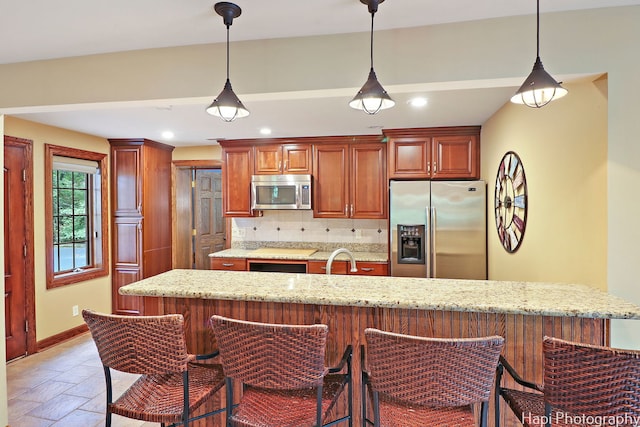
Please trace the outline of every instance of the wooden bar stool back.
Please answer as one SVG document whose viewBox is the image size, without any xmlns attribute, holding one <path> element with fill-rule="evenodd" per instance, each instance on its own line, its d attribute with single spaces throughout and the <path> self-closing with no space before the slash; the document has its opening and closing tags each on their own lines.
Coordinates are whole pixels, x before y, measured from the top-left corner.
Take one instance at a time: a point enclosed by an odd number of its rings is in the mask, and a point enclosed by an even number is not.
<svg viewBox="0 0 640 427">
<path fill-rule="evenodd" d="M 351 423 L 351 347 L 347 348 L 338 366 L 334 368 L 327 368 L 325 364 L 325 353 L 328 330 L 327 325 L 288 325 L 251 322 L 231 319 L 216 315 L 212 317 L 211 323 L 220 353 L 221 361 L 227 381 L 229 420 L 231 426 L 292 427 L 309 427 L 335 424 L 344 421 Z M 347 414 L 342 416 L 332 416 L 332 410 L 347 389 Z M 233 382 L 242 384 L 242 395 L 238 404 L 234 405 Z"/>
<path fill-rule="evenodd" d="M 589 426 L 600 423 L 601 425 L 634 426 L 640 425 L 640 351 L 624 350 L 609 347 L 583 344 L 545 336 L 543 341 L 544 385 L 539 385 L 523 380 L 506 360 L 502 357 L 497 380 L 497 397 L 501 395 L 523 425 L 540 427 Z M 502 369 L 506 370 L 522 387 L 518 389 L 500 384 Z"/>
<path fill-rule="evenodd" d="M 367 327 L 365 331 L 366 344 L 366 368 L 363 372 L 363 426 L 372 425 L 379 427 L 468 426 L 487 425 L 487 411 L 499 356 L 505 340 L 499 336 L 463 339 L 449 339 L 427 338 L 387 332 Z M 372 402 L 373 420 L 367 419 L 367 388 Z M 474 414 L 474 407 L 480 404 L 479 423 Z"/>
<path fill-rule="evenodd" d="M 111 426 L 112 413 L 134 419 L 174 426 L 181 425 L 188 427 L 191 421 L 222 412 L 226 408 L 221 408 L 193 418 L 193 412 L 225 385 L 222 367 L 218 364 L 194 363 L 216 355 L 197 356 L 188 353 L 184 333 L 184 323 L 182 315 L 145 316 L 123 316 L 97 313 L 89 310 L 83 310 L 82 315 L 91 333 L 103 365 L 107 388 L 106 427 Z M 118 371 L 140 375 L 139 379 L 114 401 L 111 369 Z"/>
</svg>

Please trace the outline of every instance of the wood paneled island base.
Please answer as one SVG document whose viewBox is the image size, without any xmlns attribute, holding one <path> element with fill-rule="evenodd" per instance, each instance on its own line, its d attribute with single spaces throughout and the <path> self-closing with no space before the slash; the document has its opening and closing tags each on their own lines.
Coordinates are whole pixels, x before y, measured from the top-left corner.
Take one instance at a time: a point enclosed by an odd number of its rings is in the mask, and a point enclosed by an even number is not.
<svg viewBox="0 0 640 427">
<path fill-rule="evenodd" d="M 368 327 L 394 332 L 428 337 L 459 338 L 499 335 L 505 338 L 504 354 L 524 377 L 542 383 L 542 342 L 544 335 L 596 345 L 609 345 L 609 319 L 640 319 L 640 308 L 622 299 L 584 285 L 568 284 L 357 276 L 191 270 L 172 270 L 120 288 L 120 293 L 145 297 L 146 314 L 180 313 L 185 316 L 189 349 L 193 352 L 205 353 L 217 348 L 209 324 L 210 317 L 216 314 L 244 320 L 276 323 L 299 324 L 323 323 L 329 326 L 327 365 L 335 365 L 347 345 L 351 344 L 354 350 L 353 365 L 354 426 L 361 427 L 361 389 L 360 385 L 361 347 L 364 342 L 364 329 Z M 502 426 L 518 426 L 518 419 L 505 409 L 501 410 Z M 214 420 L 199 421 L 199 426 L 221 426 L 221 416 Z M 346 402 L 341 402 L 336 411 L 346 412 Z M 491 403 L 489 421 L 494 424 L 494 409 Z"/>
<path fill-rule="evenodd" d="M 334 365 L 340 358 L 345 347 L 349 344 L 353 344 L 354 412 L 354 426 L 361 426 L 360 355 L 360 345 L 365 343 L 363 332 L 366 327 L 373 327 L 388 331 L 430 337 L 472 337 L 499 335 L 505 337 L 504 354 L 524 376 L 542 383 L 542 340 L 545 335 L 587 343 L 600 345 L 608 343 L 608 320 L 601 319 L 512 314 L 500 314 L 413 309 L 403 309 L 264 302 L 257 302 L 162 297 L 158 308 L 160 313 L 182 313 L 186 320 L 188 345 L 191 352 L 205 353 L 217 348 L 208 324 L 210 317 L 215 314 L 246 320 L 276 323 L 305 324 L 321 323 L 329 325 L 327 364 Z M 500 426 L 516 426 L 521 425 L 507 408 L 502 408 Z M 219 418 L 200 421 L 197 426 L 222 426 Z M 494 409 L 491 403 L 489 417 L 490 425 L 494 425 Z M 346 413 L 346 402 L 336 409 Z M 225 404 L 222 397 L 219 404 Z"/>
</svg>

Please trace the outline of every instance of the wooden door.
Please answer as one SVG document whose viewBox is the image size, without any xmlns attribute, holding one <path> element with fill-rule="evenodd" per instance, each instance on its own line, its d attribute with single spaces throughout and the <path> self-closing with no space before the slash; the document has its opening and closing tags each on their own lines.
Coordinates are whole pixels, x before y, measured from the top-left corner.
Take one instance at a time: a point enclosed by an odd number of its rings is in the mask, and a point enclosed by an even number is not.
<svg viewBox="0 0 640 427">
<path fill-rule="evenodd" d="M 140 184 L 142 181 L 142 161 L 141 148 L 138 146 L 126 147 L 128 146 L 112 146 L 111 152 L 112 174 L 112 211 L 115 216 L 137 216 L 142 214 L 142 188 Z"/>
<path fill-rule="evenodd" d="M 349 144 L 331 144 L 323 145 L 317 144 L 314 149 L 314 183 L 313 187 L 314 217 L 339 218 L 349 218 L 349 187 L 348 168 Z"/>
<path fill-rule="evenodd" d="M 253 162 L 252 147 L 224 147 L 222 157 L 223 163 L 222 174 L 225 187 L 223 193 L 224 216 L 245 217 L 254 216 L 251 207 L 251 197 L 250 193 L 251 179 L 253 168 Z"/>
<path fill-rule="evenodd" d="M 222 213 L 222 182 L 220 170 L 195 170 L 195 203 L 194 210 L 195 232 L 195 242 L 194 246 L 195 256 L 195 269 L 209 269 L 210 265 L 209 254 L 215 252 L 223 250 L 225 246 L 225 222 Z"/>
<path fill-rule="evenodd" d="M 282 173 L 282 149 L 281 145 L 277 144 L 273 145 L 256 146 L 255 149 L 255 167 L 254 165 L 255 174 L 278 174 Z"/>
<path fill-rule="evenodd" d="M 400 138 L 391 138 L 388 145 L 389 174 L 389 178 L 424 179 L 429 178 L 431 170 L 430 163 L 430 137 L 402 137 Z"/>
<path fill-rule="evenodd" d="M 285 144 L 282 148 L 283 156 L 283 173 L 296 174 L 311 174 L 312 168 L 312 151 L 311 144 Z"/>
<path fill-rule="evenodd" d="M 23 140 L 11 137 L 4 137 L 4 223 L 5 317 L 6 361 L 35 352 L 35 308 L 34 304 L 35 292 L 33 277 L 33 230 L 31 141 Z"/>
<path fill-rule="evenodd" d="M 433 138 L 432 147 L 433 164 L 432 173 L 433 179 L 478 179 L 480 176 L 480 154 L 478 137 L 474 135 L 457 135 L 453 136 L 442 136 Z"/>
<path fill-rule="evenodd" d="M 115 314 L 128 315 L 138 315 L 143 314 L 143 298 L 135 296 L 125 296 L 118 293 L 119 288 L 126 285 L 142 279 L 143 278 L 142 231 L 143 222 L 142 218 L 128 217 L 116 217 L 113 223 L 113 243 L 114 264 L 112 282 L 113 282 L 112 291 L 112 309 Z"/>
<path fill-rule="evenodd" d="M 352 144 L 351 148 L 350 189 L 350 217 L 355 218 L 382 219 L 387 218 L 387 203 L 386 146 L 382 144 Z"/>
</svg>

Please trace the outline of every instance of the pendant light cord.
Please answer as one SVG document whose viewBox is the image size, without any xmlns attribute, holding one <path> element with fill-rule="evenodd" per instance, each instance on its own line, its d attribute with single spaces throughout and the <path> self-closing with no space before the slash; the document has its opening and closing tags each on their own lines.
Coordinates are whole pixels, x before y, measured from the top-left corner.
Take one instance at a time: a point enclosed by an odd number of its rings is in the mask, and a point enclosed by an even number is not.
<svg viewBox="0 0 640 427">
<path fill-rule="evenodd" d="M 229 25 L 226 25 L 227 31 L 226 53 L 227 58 L 226 71 L 227 76 L 227 81 L 229 81 Z"/>
<path fill-rule="evenodd" d="M 540 23 L 540 19 L 539 4 L 539 0 L 537 0 L 537 17 L 536 24 L 537 28 L 536 41 L 536 58 L 539 58 L 539 53 L 540 35 L 539 37 L 540 29 L 539 31 Z"/>
<path fill-rule="evenodd" d="M 374 22 L 374 18 L 375 12 L 371 12 L 371 23 L 370 42 L 370 62 L 371 70 L 373 70 L 373 44 Z"/>
</svg>

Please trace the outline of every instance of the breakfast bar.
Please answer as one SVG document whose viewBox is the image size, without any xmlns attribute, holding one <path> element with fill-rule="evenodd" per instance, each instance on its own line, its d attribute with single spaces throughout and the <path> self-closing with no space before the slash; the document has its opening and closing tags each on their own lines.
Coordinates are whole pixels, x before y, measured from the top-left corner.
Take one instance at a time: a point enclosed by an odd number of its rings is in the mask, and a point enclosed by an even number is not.
<svg viewBox="0 0 640 427">
<path fill-rule="evenodd" d="M 145 296 L 145 307 L 154 307 L 150 314 L 182 313 L 185 317 L 189 350 L 200 354 L 216 348 L 207 320 L 214 314 L 252 321 L 299 324 L 323 323 L 328 325 L 327 364 L 337 363 L 346 345 L 353 345 L 354 411 L 354 425 L 360 425 L 360 347 L 364 342 L 363 330 L 368 326 L 394 332 L 431 337 L 457 338 L 500 335 L 505 338 L 504 354 L 526 379 L 542 382 L 542 340 L 545 335 L 591 344 L 609 345 L 608 319 L 640 319 L 640 307 L 614 296 L 584 285 L 572 284 L 388 277 L 192 270 L 172 270 L 119 288 L 122 295 Z M 502 426 L 520 425 L 507 410 L 502 412 Z"/>
</svg>

